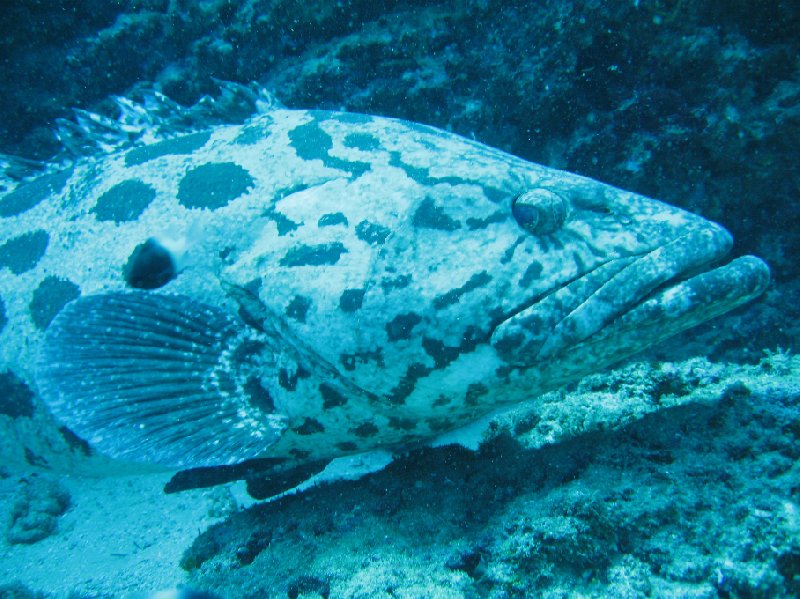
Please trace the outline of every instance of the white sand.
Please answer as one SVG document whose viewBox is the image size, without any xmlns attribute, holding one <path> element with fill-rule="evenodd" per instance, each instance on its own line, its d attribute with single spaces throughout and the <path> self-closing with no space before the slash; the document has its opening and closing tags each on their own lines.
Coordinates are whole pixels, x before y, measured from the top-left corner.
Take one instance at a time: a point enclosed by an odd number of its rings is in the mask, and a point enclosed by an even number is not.
<svg viewBox="0 0 800 599">
<path fill-rule="evenodd" d="M 148 474 L 144 475 L 97 478 L 62 477 L 58 480 L 68 489 L 72 497 L 72 505 L 60 519 L 58 529 L 52 536 L 30 545 L 9 545 L 4 536 L 0 542 L 0 585 L 18 581 L 33 590 L 51 593 L 60 599 L 72 591 L 118 597 L 134 591 L 151 591 L 173 587 L 185 580 L 186 574 L 179 566 L 180 557 L 200 532 L 226 514 L 233 504 L 226 488 L 190 491 L 166 496 L 162 490 L 169 474 Z M 19 481 L 13 477 L 4 481 L 0 504 L 5 523 L 14 495 L 12 489 Z"/>
</svg>

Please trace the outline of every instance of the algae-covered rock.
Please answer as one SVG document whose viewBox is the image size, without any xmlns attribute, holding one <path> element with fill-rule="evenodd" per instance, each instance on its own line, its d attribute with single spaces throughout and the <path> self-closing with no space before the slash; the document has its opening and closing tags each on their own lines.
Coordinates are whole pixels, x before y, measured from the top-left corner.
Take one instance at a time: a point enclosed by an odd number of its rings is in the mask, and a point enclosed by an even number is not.
<svg viewBox="0 0 800 599">
<path fill-rule="evenodd" d="M 798 489 L 800 485 L 800 358 L 773 352 L 756 365 L 734 367 L 698 359 L 668 364 L 637 363 L 595 376 L 508 416 L 497 416 L 488 427 L 488 438 L 476 454 L 454 446 L 417 450 L 362 480 L 336 482 L 239 512 L 200 535 L 182 562 L 192 582 L 227 596 L 365 597 L 558 597 L 571 596 L 796 597 L 800 572 Z"/>
<path fill-rule="evenodd" d="M 30 544 L 41 540 L 51 535 L 56 531 L 59 517 L 65 513 L 70 504 L 70 494 L 64 487 L 57 482 L 40 476 L 32 476 L 22 481 L 13 502 L 6 532 L 6 539 L 11 544 Z"/>
</svg>

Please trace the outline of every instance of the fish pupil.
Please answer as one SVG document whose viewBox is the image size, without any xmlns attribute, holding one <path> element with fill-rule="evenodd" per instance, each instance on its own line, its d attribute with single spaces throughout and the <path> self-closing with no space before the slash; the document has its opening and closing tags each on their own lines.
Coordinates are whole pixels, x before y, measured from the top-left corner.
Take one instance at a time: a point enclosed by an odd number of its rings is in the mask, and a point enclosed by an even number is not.
<svg viewBox="0 0 800 599">
<path fill-rule="evenodd" d="M 514 202 L 512 209 L 513 215 L 517 221 L 522 227 L 530 232 L 536 232 L 540 217 L 540 211 L 537 207 Z"/>
</svg>

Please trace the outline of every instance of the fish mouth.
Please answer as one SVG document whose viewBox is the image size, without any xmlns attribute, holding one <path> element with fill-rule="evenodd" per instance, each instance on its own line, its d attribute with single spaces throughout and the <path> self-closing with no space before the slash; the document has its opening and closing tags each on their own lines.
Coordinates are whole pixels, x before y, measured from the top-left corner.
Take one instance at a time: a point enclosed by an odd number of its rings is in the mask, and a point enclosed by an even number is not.
<svg viewBox="0 0 800 599">
<path fill-rule="evenodd" d="M 611 260 L 543 297 L 536 298 L 501 322 L 491 334 L 491 343 L 505 361 L 515 367 L 524 367 L 563 358 L 579 347 L 589 349 L 594 369 L 600 363 L 609 364 L 677 333 L 730 310 L 758 296 L 768 285 L 770 276 L 768 266 L 758 258 L 747 256 L 721 264 L 733 244 L 730 234 L 719 225 L 711 224 L 687 233 L 646 253 Z"/>
</svg>

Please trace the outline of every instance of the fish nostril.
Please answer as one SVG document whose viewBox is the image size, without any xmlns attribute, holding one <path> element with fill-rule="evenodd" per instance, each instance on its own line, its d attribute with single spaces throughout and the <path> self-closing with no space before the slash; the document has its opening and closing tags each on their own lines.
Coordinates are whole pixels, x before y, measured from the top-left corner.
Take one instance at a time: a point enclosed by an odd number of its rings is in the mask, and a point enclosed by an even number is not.
<svg viewBox="0 0 800 599">
<path fill-rule="evenodd" d="M 553 233 L 562 226 L 566 218 L 567 212 L 566 203 L 561 196 L 549 190 L 542 188 L 538 188 L 524 193 L 516 197 L 512 206 L 512 212 L 519 225 L 529 233 L 540 235 Z"/>
<path fill-rule="evenodd" d="M 152 237 L 134 249 L 124 267 L 123 271 L 126 282 L 130 287 L 140 289 L 156 289 L 162 287 L 177 276 L 176 265 L 171 253 Z"/>
</svg>

